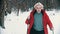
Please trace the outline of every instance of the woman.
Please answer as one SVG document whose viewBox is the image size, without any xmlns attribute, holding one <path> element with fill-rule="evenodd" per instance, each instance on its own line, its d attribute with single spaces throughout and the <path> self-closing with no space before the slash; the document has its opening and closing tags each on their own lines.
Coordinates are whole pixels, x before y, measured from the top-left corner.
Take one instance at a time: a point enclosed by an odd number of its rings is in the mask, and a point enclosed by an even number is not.
<svg viewBox="0 0 60 34">
<path fill-rule="evenodd" d="M 42 4 L 39 2 L 35 4 L 34 7 L 34 8 L 30 14 L 28 18 L 27 18 L 25 23 L 27 24 L 28 28 L 27 34 L 48 34 L 47 25 L 49 25 L 51 31 L 52 30 L 53 32 L 53 26 L 48 16 L 45 11 L 44 9 L 43 11 L 43 6 L 44 8 L 43 4 Z"/>
</svg>

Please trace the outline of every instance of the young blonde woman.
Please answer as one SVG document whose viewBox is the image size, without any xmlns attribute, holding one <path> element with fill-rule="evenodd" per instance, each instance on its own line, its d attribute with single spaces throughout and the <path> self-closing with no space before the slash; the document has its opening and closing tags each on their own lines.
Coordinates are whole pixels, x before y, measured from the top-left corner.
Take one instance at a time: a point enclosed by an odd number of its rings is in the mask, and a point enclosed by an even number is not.
<svg viewBox="0 0 60 34">
<path fill-rule="evenodd" d="M 48 34 L 47 25 L 49 25 L 51 31 L 52 29 L 53 31 L 53 26 L 48 16 L 43 8 L 44 7 L 42 3 L 39 2 L 35 4 L 34 7 L 34 8 L 30 14 L 28 18 L 27 18 L 25 23 L 27 24 L 28 28 L 27 34 Z"/>
</svg>

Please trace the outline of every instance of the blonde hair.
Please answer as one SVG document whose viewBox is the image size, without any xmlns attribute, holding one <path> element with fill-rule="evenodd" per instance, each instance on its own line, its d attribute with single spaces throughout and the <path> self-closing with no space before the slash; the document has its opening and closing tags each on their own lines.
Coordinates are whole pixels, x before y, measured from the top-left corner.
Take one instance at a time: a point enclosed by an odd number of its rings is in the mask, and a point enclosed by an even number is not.
<svg viewBox="0 0 60 34">
<path fill-rule="evenodd" d="M 44 7 L 42 3 L 39 2 L 35 4 L 34 7 L 34 8 L 39 5 L 42 7 L 43 10 L 43 6 Z"/>
</svg>

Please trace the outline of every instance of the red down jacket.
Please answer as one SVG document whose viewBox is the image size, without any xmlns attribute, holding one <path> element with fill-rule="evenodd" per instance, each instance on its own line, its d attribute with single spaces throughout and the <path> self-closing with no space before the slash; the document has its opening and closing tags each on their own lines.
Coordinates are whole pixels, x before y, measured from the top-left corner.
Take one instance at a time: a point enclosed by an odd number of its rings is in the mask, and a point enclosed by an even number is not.
<svg viewBox="0 0 60 34">
<path fill-rule="evenodd" d="M 46 10 L 41 10 L 41 11 L 43 15 L 42 21 L 43 21 L 44 33 L 47 34 L 48 34 L 47 26 L 48 24 L 51 30 L 53 28 L 53 26 L 48 16 L 45 11 Z M 29 23 L 30 25 L 28 29 L 27 34 L 30 34 L 30 31 L 34 22 L 34 14 L 36 10 L 34 8 L 30 14 L 30 20 L 26 19 L 25 23 L 28 25 Z"/>
</svg>

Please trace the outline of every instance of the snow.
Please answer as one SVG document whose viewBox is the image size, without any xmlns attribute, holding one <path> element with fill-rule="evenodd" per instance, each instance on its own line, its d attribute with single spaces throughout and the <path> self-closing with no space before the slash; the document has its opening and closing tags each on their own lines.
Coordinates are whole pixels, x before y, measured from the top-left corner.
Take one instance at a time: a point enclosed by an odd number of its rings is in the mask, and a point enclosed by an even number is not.
<svg viewBox="0 0 60 34">
<path fill-rule="evenodd" d="M 31 11 L 31 9 L 29 12 L 25 12 L 21 13 L 21 11 L 19 11 L 19 15 L 18 17 L 14 11 L 10 14 L 9 14 L 3 18 L 6 18 L 4 19 L 5 29 L 2 29 L 0 26 L 0 32 L 1 30 L 0 34 L 26 34 L 27 32 L 27 24 L 26 26 L 25 21 Z M 54 34 L 60 34 L 59 29 L 60 31 L 60 26 L 59 28 L 60 22 L 60 11 L 56 12 L 58 11 L 54 10 L 52 11 L 48 11 L 46 12 L 48 15 L 50 19 L 53 24 L 54 28 Z M 49 28 L 48 26 L 48 30 L 49 34 L 52 34 L 52 32 Z"/>
</svg>

